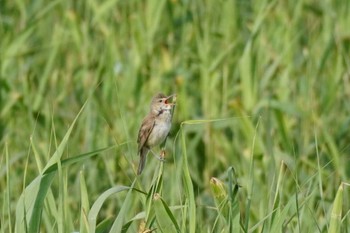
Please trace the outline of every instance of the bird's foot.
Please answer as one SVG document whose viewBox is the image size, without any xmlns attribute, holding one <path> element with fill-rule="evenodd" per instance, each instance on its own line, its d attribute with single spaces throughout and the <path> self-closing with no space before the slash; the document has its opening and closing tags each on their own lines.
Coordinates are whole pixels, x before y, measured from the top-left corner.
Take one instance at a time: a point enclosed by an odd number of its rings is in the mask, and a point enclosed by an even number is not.
<svg viewBox="0 0 350 233">
<path fill-rule="evenodd" d="M 152 152 L 154 151 L 151 151 L 154 156 L 155 157 L 157 157 L 155 158 L 162 162 L 166 162 L 165 157 L 165 150 L 163 150 L 161 151 L 159 156 L 154 153 Z"/>
<path fill-rule="evenodd" d="M 160 158 L 165 161 L 165 151 L 163 148 L 160 153 Z"/>
<path fill-rule="evenodd" d="M 160 156 L 157 158 L 162 162 L 166 162 L 165 157 L 165 151 L 163 148 L 160 153 Z"/>
</svg>

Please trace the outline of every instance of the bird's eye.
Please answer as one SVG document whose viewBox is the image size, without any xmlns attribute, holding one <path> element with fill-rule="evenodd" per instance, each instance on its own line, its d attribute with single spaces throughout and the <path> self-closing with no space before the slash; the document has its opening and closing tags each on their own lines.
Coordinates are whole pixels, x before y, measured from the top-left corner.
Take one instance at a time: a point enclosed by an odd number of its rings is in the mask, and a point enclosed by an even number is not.
<svg viewBox="0 0 350 233">
<path fill-rule="evenodd" d="M 162 102 L 164 100 L 160 99 L 159 102 Z"/>
</svg>

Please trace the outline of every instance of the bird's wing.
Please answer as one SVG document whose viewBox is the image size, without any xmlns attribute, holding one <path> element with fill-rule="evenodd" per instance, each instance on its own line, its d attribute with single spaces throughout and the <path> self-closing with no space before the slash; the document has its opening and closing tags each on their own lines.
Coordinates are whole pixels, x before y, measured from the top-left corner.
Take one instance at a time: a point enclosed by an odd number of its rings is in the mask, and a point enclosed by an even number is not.
<svg viewBox="0 0 350 233">
<path fill-rule="evenodd" d="M 138 145 L 138 150 L 140 151 L 143 146 L 144 146 L 147 141 L 149 136 L 152 131 L 153 128 L 155 124 L 155 121 L 154 116 L 150 116 L 149 114 L 143 121 L 140 128 L 138 135 L 138 141 L 137 139 Z"/>
</svg>

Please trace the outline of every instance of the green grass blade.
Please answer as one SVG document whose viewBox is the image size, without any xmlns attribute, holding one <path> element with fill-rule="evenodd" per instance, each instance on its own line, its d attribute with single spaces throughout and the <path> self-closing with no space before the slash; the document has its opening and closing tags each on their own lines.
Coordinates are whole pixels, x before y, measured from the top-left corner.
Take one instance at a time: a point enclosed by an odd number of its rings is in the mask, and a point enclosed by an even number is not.
<svg viewBox="0 0 350 233">
<path fill-rule="evenodd" d="M 29 232 L 39 232 L 42 215 L 44 200 L 53 180 L 55 173 L 45 174 L 45 171 L 51 166 L 59 162 L 67 143 L 74 126 L 81 113 L 84 108 L 84 105 L 77 115 L 72 124 L 68 130 L 61 143 L 54 154 L 51 158 L 46 165 L 44 169 L 44 174 L 37 176 L 25 189 L 21 195 L 17 205 L 16 212 L 16 232 L 25 232 L 28 226 Z"/>
<path fill-rule="evenodd" d="M 256 101 L 256 95 L 254 79 L 253 71 L 252 58 L 252 47 L 253 41 L 249 40 L 245 47 L 241 60 L 239 64 L 239 68 L 241 79 L 242 96 L 242 100 L 246 109 L 251 110 L 253 107 Z"/>
<path fill-rule="evenodd" d="M 99 196 L 94 203 L 91 208 L 88 214 L 89 228 L 89 232 L 95 232 L 96 228 L 96 226 L 97 216 L 102 206 L 106 200 L 108 198 L 112 195 L 117 193 L 125 191 L 130 189 L 130 187 L 124 186 L 118 186 L 111 188 L 106 191 Z"/>
<path fill-rule="evenodd" d="M 168 206 L 162 198 L 158 193 L 156 193 L 153 198 L 154 209 L 158 226 L 161 232 L 162 232 L 170 233 L 181 232 L 178 223 L 177 223 L 175 218 Z"/>
<path fill-rule="evenodd" d="M 125 221 L 125 217 L 126 217 L 131 205 L 132 201 L 132 194 L 136 179 L 135 179 L 130 188 L 129 189 L 129 190 L 124 201 L 121 209 L 117 216 L 110 230 L 110 233 L 119 232 L 123 231 L 122 230 L 122 227 Z"/>
<path fill-rule="evenodd" d="M 87 188 L 83 170 L 82 172 L 81 170 L 80 173 L 80 193 L 81 197 L 80 212 L 80 225 L 79 230 L 80 228 L 80 233 L 88 233 L 88 222 L 87 215 L 90 208 L 89 199 L 89 194 Z"/>
<path fill-rule="evenodd" d="M 116 145 L 112 145 L 114 146 L 109 146 L 99 149 L 89 152 L 79 155 L 65 159 L 64 158 L 61 162 L 63 168 L 64 167 L 77 163 L 81 162 L 89 158 L 97 155 L 101 153 L 102 152 L 110 150 L 117 147 Z M 43 174 L 46 174 L 57 171 L 58 167 L 56 162 L 55 164 L 53 164 L 49 167 L 47 168 Z"/>
<path fill-rule="evenodd" d="M 195 233 L 196 229 L 196 204 L 194 195 L 193 186 L 190 174 L 187 160 L 188 160 L 187 156 L 186 145 L 186 140 L 185 135 L 184 126 L 182 123 L 181 128 L 181 136 L 182 148 L 183 154 L 182 152 L 183 162 L 183 178 L 185 193 L 185 195 L 188 201 L 188 210 L 187 208 L 188 214 L 188 221 L 189 225 L 188 232 L 191 233 Z"/>
<path fill-rule="evenodd" d="M 240 213 L 239 202 L 236 197 L 237 197 L 240 186 L 237 182 L 235 171 L 233 167 L 229 167 L 228 171 L 227 172 L 228 175 L 229 189 L 228 197 L 230 202 L 230 206 L 229 225 L 229 232 L 238 232 L 240 229 Z"/>
<path fill-rule="evenodd" d="M 278 215 L 274 220 L 272 224 L 271 231 L 269 232 L 273 233 L 276 233 L 283 232 L 284 222 L 287 220 L 289 211 L 293 208 L 293 206 L 295 203 L 295 197 L 291 197 L 286 205 L 282 207 L 277 207 L 281 210 L 280 211 Z"/>
<path fill-rule="evenodd" d="M 11 175 L 10 170 L 11 172 L 10 166 L 8 149 L 8 145 L 9 144 L 5 143 L 5 148 L 6 166 L 6 188 L 6 192 L 5 190 L 6 197 L 5 197 L 6 199 L 3 207 L 5 207 L 5 203 L 6 203 L 7 207 L 7 210 L 8 232 L 12 232 L 12 227 L 11 208 L 11 198 L 10 200 L 11 194 L 11 178 L 10 180 Z"/>
<path fill-rule="evenodd" d="M 328 233 L 339 233 L 341 228 L 342 209 L 343 201 L 343 184 L 341 184 L 338 189 L 336 196 L 333 203 L 333 207 L 331 212 L 330 223 Z"/>
<path fill-rule="evenodd" d="M 229 215 L 228 194 L 225 186 L 223 182 L 216 178 L 212 177 L 210 180 L 210 186 L 214 199 L 218 214 L 225 218 L 227 220 L 229 219 Z"/>
<path fill-rule="evenodd" d="M 62 156 L 68 142 L 68 140 L 76 123 L 86 104 L 86 102 L 78 113 L 68 130 L 58 147 L 57 149 L 44 168 L 44 174 L 47 170 L 47 169 L 61 160 L 61 156 Z"/>
</svg>

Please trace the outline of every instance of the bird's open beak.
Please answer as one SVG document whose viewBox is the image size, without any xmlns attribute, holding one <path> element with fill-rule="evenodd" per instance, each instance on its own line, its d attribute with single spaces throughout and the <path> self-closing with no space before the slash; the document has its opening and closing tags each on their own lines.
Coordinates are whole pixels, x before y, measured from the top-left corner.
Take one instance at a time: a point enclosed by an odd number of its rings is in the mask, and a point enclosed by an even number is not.
<svg viewBox="0 0 350 233">
<path fill-rule="evenodd" d="M 175 100 L 176 102 L 176 94 L 173 94 L 169 96 L 166 98 L 166 104 L 171 105 L 175 105 L 176 104 Z M 168 103 L 168 101 L 170 98 L 174 98 L 173 99 L 174 102 L 170 103 Z"/>
</svg>

